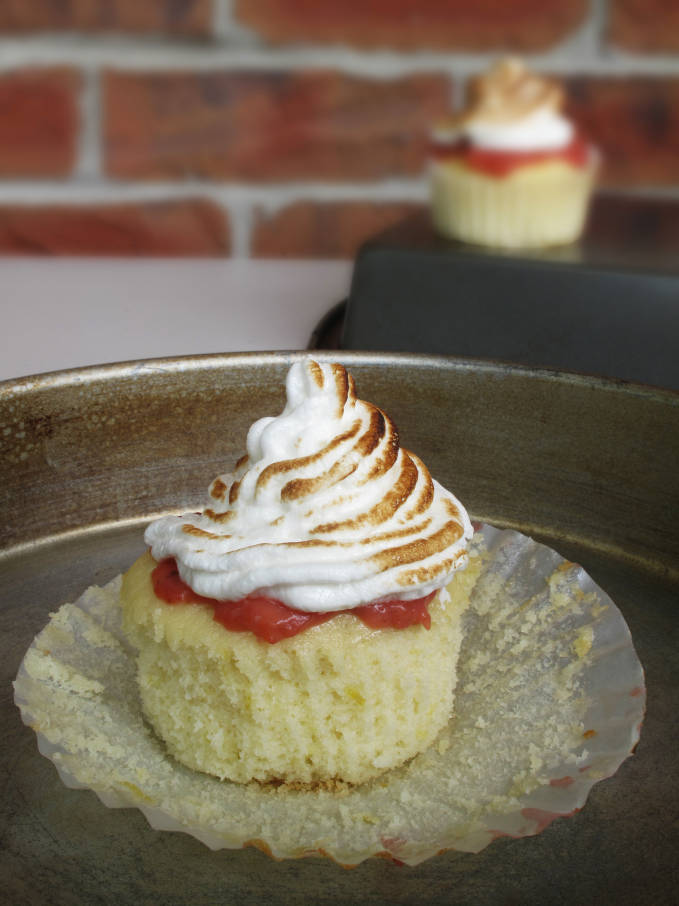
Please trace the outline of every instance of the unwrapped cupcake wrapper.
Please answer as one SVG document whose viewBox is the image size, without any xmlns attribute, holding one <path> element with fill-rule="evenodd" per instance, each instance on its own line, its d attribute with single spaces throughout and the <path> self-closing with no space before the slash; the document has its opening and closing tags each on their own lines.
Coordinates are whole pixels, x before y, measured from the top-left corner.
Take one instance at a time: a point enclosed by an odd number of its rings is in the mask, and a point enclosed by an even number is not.
<svg viewBox="0 0 679 906">
<path fill-rule="evenodd" d="M 541 163 L 523 167 L 504 177 L 493 177 L 475 171 L 455 162 L 432 162 L 431 169 L 432 216 L 436 229 L 446 236 L 471 243 L 500 248 L 528 248 L 564 244 L 576 241 L 584 228 L 593 181 L 595 166 L 577 167 L 561 162 Z"/>
<path fill-rule="evenodd" d="M 625 620 L 607 595 L 577 566 L 519 533 L 484 526 L 475 536 L 472 553 L 483 561 L 465 618 L 463 649 L 459 658 L 455 714 L 433 745 L 406 764 L 358 787 L 312 791 L 252 783 L 243 786 L 189 770 L 172 759 L 142 717 L 135 679 L 135 654 L 122 633 L 118 578 L 103 588 L 92 587 L 75 603 L 62 606 L 27 651 L 15 682 L 15 699 L 25 723 L 36 731 L 40 751 L 53 761 L 67 786 L 92 789 L 107 807 L 138 807 L 155 829 L 186 831 L 213 849 L 256 845 L 278 859 L 324 854 L 347 866 L 379 854 L 413 865 L 445 849 L 477 852 L 500 835 L 518 837 L 538 833 L 554 819 L 582 808 L 592 784 L 613 774 L 637 743 L 645 705 L 644 677 Z"/>
</svg>

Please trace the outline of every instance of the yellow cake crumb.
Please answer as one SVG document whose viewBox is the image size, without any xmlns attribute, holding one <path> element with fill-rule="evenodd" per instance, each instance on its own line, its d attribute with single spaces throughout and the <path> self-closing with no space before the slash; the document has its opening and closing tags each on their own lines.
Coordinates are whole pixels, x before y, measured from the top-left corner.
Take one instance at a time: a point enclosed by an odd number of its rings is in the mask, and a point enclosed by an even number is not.
<svg viewBox="0 0 679 906">
<path fill-rule="evenodd" d="M 248 632 L 230 632 L 214 620 L 209 604 L 164 604 L 155 597 L 150 576 L 156 562 L 145 553 L 123 578 L 121 598 L 125 631 L 138 650 L 138 679 L 143 712 L 171 753 L 188 767 L 239 782 L 283 782 L 287 784 L 360 783 L 402 763 L 429 746 L 452 716 L 455 668 L 461 640 L 461 620 L 477 570 L 472 567 L 457 575 L 444 594 L 430 603 L 431 630 L 418 625 L 401 630 L 368 628 L 358 618 L 346 613 L 271 646 Z"/>
</svg>

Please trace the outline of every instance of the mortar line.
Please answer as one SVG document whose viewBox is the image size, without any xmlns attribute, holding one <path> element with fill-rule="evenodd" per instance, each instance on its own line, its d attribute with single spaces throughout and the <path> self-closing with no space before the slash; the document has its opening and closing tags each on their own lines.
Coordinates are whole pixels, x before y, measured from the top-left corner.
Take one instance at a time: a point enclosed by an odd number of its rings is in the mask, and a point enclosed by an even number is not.
<svg viewBox="0 0 679 906">
<path fill-rule="evenodd" d="M 0 72 L 27 66 L 70 65 L 85 67 L 104 67 L 149 72 L 164 70 L 267 70 L 295 71 L 307 69 L 336 70 L 359 76 L 382 79 L 421 74 L 436 74 L 465 77 L 477 73 L 499 57 L 497 53 L 456 54 L 434 51 L 397 52 L 393 51 L 362 51 L 346 48 L 299 45 L 289 49 L 246 46 L 187 46 L 174 43 L 150 44 L 132 40 L 102 40 L 80 44 L 72 39 L 55 38 L 0 39 Z M 574 72 L 584 76 L 679 76 L 679 55 L 642 55 L 611 48 L 604 56 L 582 46 L 582 34 L 546 52 L 523 55 L 532 68 L 565 75 Z"/>
<path fill-rule="evenodd" d="M 231 256 L 235 258 L 242 257 L 249 258 L 251 253 L 253 226 L 253 208 L 252 203 L 231 203 L 223 202 L 222 206 L 226 210 L 229 220 L 231 235 Z"/>
<path fill-rule="evenodd" d="M 344 202 L 365 201 L 378 203 L 399 202 L 426 202 L 428 198 L 428 186 L 425 177 L 361 183 L 286 183 L 257 185 L 245 183 L 211 183 L 196 181 L 184 183 L 155 182 L 151 183 L 115 182 L 84 182 L 76 180 L 53 181 L 28 181 L 0 180 L 0 204 L 21 204 L 28 207 L 49 204 L 93 205 L 100 204 L 157 202 L 196 199 L 206 199 L 229 208 L 260 207 L 269 214 L 295 202 Z M 645 185 L 622 188 L 603 188 L 599 190 L 602 195 L 679 199 L 679 184 Z"/>
<path fill-rule="evenodd" d="M 81 72 L 82 82 L 79 101 L 79 110 L 80 118 L 76 160 L 73 175 L 77 180 L 95 180 L 101 178 L 101 97 L 100 74 L 97 68 L 91 67 L 86 67 Z"/>
<path fill-rule="evenodd" d="M 230 36 L 231 32 L 232 18 L 232 4 L 231 0 L 213 0 L 212 25 L 212 36 L 214 41 L 220 41 Z"/>
<path fill-rule="evenodd" d="M 135 201 L 144 202 L 198 198 L 211 198 L 228 205 L 250 204 L 273 210 L 297 200 L 338 201 L 370 200 L 381 201 L 403 201 L 426 199 L 427 187 L 423 177 L 415 177 L 363 183 L 301 182 L 272 184 L 189 182 L 123 182 L 119 181 L 87 182 L 75 180 L 55 181 L 0 180 L 0 203 L 21 203 L 32 206 L 51 203 L 91 204 Z"/>
<path fill-rule="evenodd" d="M 261 42 L 254 31 L 238 23 L 234 13 L 234 0 L 213 0 L 213 34 L 216 42 L 229 45 L 229 51 L 234 47 L 240 46 L 245 48 L 249 48 L 261 46 Z"/>
<path fill-rule="evenodd" d="M 610 16 L 610 5 L 607 0 L 592 0 L 591 6 L 590 17 L 593 27 L 596 39 L 595 51 L 600 59 L 608 59 L 609 47 L 607 43 L 607 32 Z"/>
</svg>

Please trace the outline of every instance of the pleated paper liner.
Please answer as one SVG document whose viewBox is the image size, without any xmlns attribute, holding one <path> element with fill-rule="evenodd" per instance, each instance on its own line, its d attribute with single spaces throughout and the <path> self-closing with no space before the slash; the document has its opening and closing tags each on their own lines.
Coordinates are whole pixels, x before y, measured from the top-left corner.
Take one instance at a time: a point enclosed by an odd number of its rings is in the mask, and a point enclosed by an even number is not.
<svg viewBox="0 0 679 906">
<path fill-rule="evenodd" d="M 554 819 L 581 809 L 593 784 L 615 773 L 637 744 L 645 705 L 644 675 L 625 622 L 616 606 L 579 566 L 564 561 L 556 552 L 516 532 L 483 526 L 474 538 L 473 555 L 483 559 L 465 619 L 465 636 L 459 662 L 455 714 L 434 745 L 405 765 L 363 785 L 346 789 L 306 791 L 255 784 L 239 785 L 194 772 L 175 762 L 142 718 L 135 681 L 135 655 L 122 633 L 118 600 L 120 578 L 101 588 L 89 588 L 76 603 L 62 606 L 27 651 L 15 682 L 15 699 L 25 723 L 36 731 L 40 751 L 54 762 L 65 785 L 93 790 L 107 807 L 138 807 L 154 828 L 187 832 L 214 849 L 257 845 L 278 859 L 323 854 L 349 866 L 381 853 L 412 866 L 446 849 L 477 852 L 499 836 L 520 837 L 538 833 Z"/>
</svg>

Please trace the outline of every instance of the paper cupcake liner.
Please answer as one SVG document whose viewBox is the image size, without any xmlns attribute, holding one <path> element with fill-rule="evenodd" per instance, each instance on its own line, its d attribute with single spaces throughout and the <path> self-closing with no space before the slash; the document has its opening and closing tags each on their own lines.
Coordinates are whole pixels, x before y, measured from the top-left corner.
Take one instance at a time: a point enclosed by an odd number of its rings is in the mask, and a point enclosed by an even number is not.
<svg viewBox="0 0 679 906">
<path fill-rule="evenodd" d="M 278 859 L 324 854 L 347 866 L 379 854 L 413 865 L 446 849 L 477 852 L 501 835 L 520 837 L 541 832 L 553 819 L 581 809 L 594 782 L 613 774 L 638 741 L 645 703 L 644 677 L 625 621 L 611 600 L 582 569 L 521 534 L 483 526 L 472 543 L 483 564 L 465 618 L 465 636 L 459 662 L 455 714 L 432 747 L 403 766 L 361 786 L 336 791 L 233 784 L 187 769 L 173 760 L 144 721 L 137 696 L 134 653 L 122 633 L 118 602 L 119 578 L 103 588 L 91 588 L 74 604 L 63 605 L 32 643 L 15 680 L 15 699 L 25 723 L 36 731 L 40 751 L 54 762 L 66 786 L 92 789 L 106 806 L 140 808 L 153 828 L 187 832 L 214 849 L 257 845 Z"/>
<path fill-rule="evenodd" d="M 500 178 L 484 175 L 456 162 L 432 162 L 430 169 L 433 220 L 437 230 L 447 236 L 471 243 L 504 248 L 520 248 L 541 247 L 572 242 L 580 236 L 584 226 L 595 167 L 577 168 L 562 162 L 526 165 L 508 176 Z"/>
</svg>

